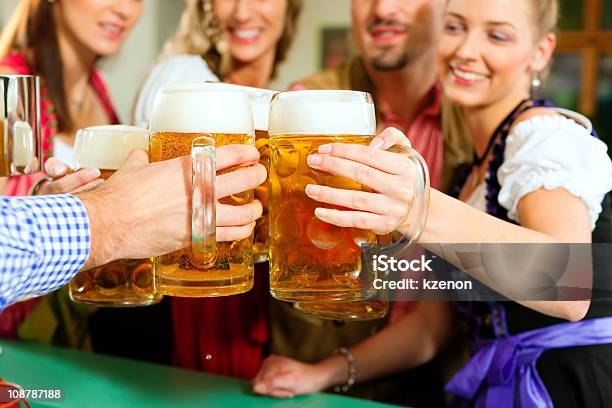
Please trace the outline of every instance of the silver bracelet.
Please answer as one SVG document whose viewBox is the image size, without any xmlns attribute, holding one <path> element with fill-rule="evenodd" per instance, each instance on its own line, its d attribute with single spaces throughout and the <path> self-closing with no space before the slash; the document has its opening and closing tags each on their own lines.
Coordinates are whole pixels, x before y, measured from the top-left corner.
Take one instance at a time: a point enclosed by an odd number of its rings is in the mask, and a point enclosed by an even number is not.
<svg viewBox="0 0 612 408">
<path fill-rule="evenodd" d="M 49 176 L 44 176 L 35 182 L 32 186 L 29 191 L 29 195 L 31 196 L 35 196 L 42 185 L 44 183 L 53 181 L 53 178 Z"/>
<path fill-rule="evenodd" d="M 348 375 L 345 384 L 335 386 L 334 389 L 335 392 L 346 392 L 355 384 L 356 380 L 356 370 L 357 368 L 355 359 L 351 351 L 344 347 L 342 347 L 333 351 L 332 355 L 342 355 L 346 360 L 348 364 Z"/>
</svg>

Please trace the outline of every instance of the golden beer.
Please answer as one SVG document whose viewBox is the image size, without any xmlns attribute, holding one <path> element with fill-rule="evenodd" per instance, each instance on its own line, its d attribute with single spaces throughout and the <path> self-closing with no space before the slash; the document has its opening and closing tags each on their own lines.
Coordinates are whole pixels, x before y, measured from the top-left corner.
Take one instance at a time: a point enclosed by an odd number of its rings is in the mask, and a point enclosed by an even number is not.
<svg viewBox="0 0 612 408">
<path fill-rule="evenodd" d="M 278 94 L 273 98 L 270 111 L 270 197 L 269 214 L 271 226 L 270 251 L 270 291 L 275 298 L 288 301 L 339 300 L 347 301 L 368 299 L 376 293 L 372 286 L 373 275 L 361 272 L 361 244 L 377 243 L 378 237 L 371 231 L 354 228 L 342 228 L 323 222 L 313 214 L 317 207 L 343 209 L 339 207 L 315 201 L 306 196 L 305 187 L 310 184 L 353 190 L 367 190 L 364 186 L 352 180 L 313 169 L 306 164 L 308 156 L 317 152 L 320 145 L 334 143 L 369 144 L 375 133 L 375 119 L 373 103 L 369 94 L 349 91 L 298 91 Z"/>
<path fill-rule="evenodd" d="M 205 85 L 213 89 L 220 89 L 239 90 L 248 94 L 251 104 L 256 139 L 255 143 L 260 155 L 260 162 L 266 169 L 269 174 L 269 153 L 268 142 L 269 138 L 268 134 L 269 112 L 272 97 L 279 92 L 273 90 L 243 86 L 232 84 L 217 82 L 210 82 Z M 255 263 L 265 262 L 268 260 L 269 244 L 268 192 L 268 183 L 266 182 L 257 187 L 254 192 L 255 198 L 262 203 L 263 211 L 262 216 L 256 220 L 253 254 Z"/>
<path fill-rule="evenodd" d="M 248 96 L 242 91 L 215 89 L 204 84 L 190 84 L 164 88 L 158 94 L 155 110 L 151 122 L 151 137 L 149 151 L 150 162 L 154 162 L 166 160 L 190 154 L 194 155 L 194 144 L 201 138 L 212 138 L 217 147 L 230 144 L 255 144 L 255 138 Z M 154 269 L 156 284 L 159 290 L 166 295 L 186 297 L 210 297 L 232 295 L 246 292 L 252 288 L 254 268 L 253 257 L 253 234 L 249 238 L 230 242 L 214 242 L 214 216 L 211 224 L 206 226 L 213 231 L 213 249 L 204 255 L 195 247 L 195 241 L 191 247 L 154 258 Z M 218 202 L 230 205 L 242 205 L 251 202 L 254 196 L 253 191 L 249 191 L 223 198 Z M 224 170 L 225 173 L 240 170 L 233 168 Z"/>
<path fill-rule="evenodd" d="M 315 201 L 306 196 L 305 189 L 308 183 L 353 190 L 366 190 L 363 186 L 349 179 L 311 169 L 306 162 L 308 155 L 315 153 L 320 145 L 331 143 L 350 143 L 367 145 L 372 137 L 331 135 L 275 135 L 270 141 L 271 162 L 270 167 L 270 212 L 271 226 L 270 259 L 271 263 L 270 276 L 273 294 L 284 299 L 286 291 L 303 300 L 321 300 L 330 299 L 357 300 L 363 298 L 364 285 L 370 279 L 360 275 L 360 245 L 364 243 L 377 243 L 377 234 L 367 230 L 337 227 L 319 220 L 314 214 L 315 207 L 344 209 L 339 207 Z"/>
<path fill-rule="evenodd" d="M 222 296 L 247 292 L 253 286 L 253 270 L 252 253 L 252 237 L 232 242 L 220 242 L 216 244 L 217 255 L 214 264 L 203 268 L 193 261 L 191 247 L 154 258 L 155 264 L 156 282 L 164 294 L 173 296 L 196 297 Z M 193 140 L 201 136 L 208 136 L 214 138 L 217 146 L 232 144 L 253 144 L 254 139 L 253 135 L 180 133 L 162 132 L 151 134 L 150 149 L 149 153 L 151 163 L 191 154 Z M 240 205 L 253 201 L 253 190 L 223 198 L 219 202 L 223 204 Z M 221 174 L 237 170 L 232 169 L 217 173 Z"/>
<path fill-rule="evenodd" d="M 269 185 L 267 181 L 254 190 L 255 198 L 262 203 L 263 211 L 262 216 L 256 220 L 254 247 L 253 248 L 253 254 L 255 262 L 264 262 L 268 260 L 269 246 L 269 219 L 268 215 L 269 197 Z M 260 131 L 256 130 L 256 146 L 260 154 L 260 162 L 266 169 L 269 175 L 269 139 L 267 131 Z"/>
<path fill-rule="evenodd" d="M 144 306 L 158 303 L 163 296 L 155 291 L 154 279 L 151 259 L 139 259 L 137 260 L 118 260 L 91 270 L 78 272 L 70 282 L 69 287 L 70 298 L 77 302 L 101 306 L 119 307 Z M 85 129 L 78 132 L 75 144 L 75 157 L 79 168 L 99 168 L 102 180 L 110 178 L 123 163 L 130 151 L 137 148 L 148 149 L 148 130 L 126 126 L 100 126 Z"/>
</svg>

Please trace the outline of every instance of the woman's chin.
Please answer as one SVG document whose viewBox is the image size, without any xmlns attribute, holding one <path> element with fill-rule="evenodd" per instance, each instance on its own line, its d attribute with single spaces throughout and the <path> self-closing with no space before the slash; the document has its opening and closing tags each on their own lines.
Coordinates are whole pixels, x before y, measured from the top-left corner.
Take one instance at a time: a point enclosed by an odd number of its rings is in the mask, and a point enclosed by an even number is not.
<svg viewBox="0 0 612 408">
<path fill-rule="evenodd" d="M 459 106 L 467 108 L 474 107 L 482 106 L 484 103 L 484 98 L 479 94 L 463 90 L 461 91 L 457 91 L 450 89 L 445 89 L 445 95 L 448 101 L 453 104 Z"/>
</svg>

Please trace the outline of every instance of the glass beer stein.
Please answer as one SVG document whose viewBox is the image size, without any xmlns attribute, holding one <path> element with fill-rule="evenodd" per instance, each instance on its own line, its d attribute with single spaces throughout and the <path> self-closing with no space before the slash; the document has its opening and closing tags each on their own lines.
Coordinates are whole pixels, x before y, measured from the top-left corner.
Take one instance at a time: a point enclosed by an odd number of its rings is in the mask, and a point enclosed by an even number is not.
<svg viewBox="0 0 612 408">
<path fill-rule="evenodd" d="M 265 166 L 269 174 L 269 147 L 268 124 L 270 104 L 273 96 L 279 92 L 265 89 L 251 88 L 247 88 L 246 91 L 249 95 L 252 104 L 254 123 L 256 138 L 255 142 L 260 154 L 260 163 Z M 267 181 L 255 189 L 255 198 L 262 202 L 263 214 L 256 222 L 253 254 L 255 262 L 267 262 L 269 249 L 269 218 L 268 214 L 269 200 L 269 185 Z"/>
<path fill-rule="evenodd" d="M 155 289 L 151 259 L 134 259 L 130 260 L 117 260 L 103 266 L 90 270 L 78 272 L 69 284 L 69 293 L 72 300 L 77 302 L 107 307 L 123 307 L 152 305 L 159 302 L 162 297 Z M 108 179 L 120 168 L 130 152 L 137 148 L 148 150 L 149 137 L 148 130 L 130 126 L 111 125 L 86 128 L 78 131 L 75 142 L 75 158 L 78 168 L 98 168 L 101 173 L 101 178 Z"/>
<path fill-rule="evenodd" d="M 247 94 L 238 90 L 216 89 L 205 84 L 186 84 L 163 88 L 157 94 L 150 126 L 151 135 L 149 153 L 150 161 L 155 162 L 191 154 L 193 175 L 192 220 L 192 243 L 191 247 L 154 258 L 153 264 L 157 289 L 166 295 L 185 297 L 211 297 L 238 294 L 250 290 L 253 285 L 254 266 L 252 253 L 254 237 L 230 242 L 215 242 L 215 146 L 230 144 L 254 144 L 255 138 L 251 106 Z M 253 190 L 220 199 L 221 203 L 231 205 L 243 205 L 253 200 Z M 236 171 L 234 167 L 223 172 Z"/>
<path fill-rule="evenodd" d="M 208 82 L 207 84 L 213 89 L 234 89 L 241 90 L 247 93 L 251 102 L 255 135 L 255 143 L 260 155 L 260 162 L 269 174 L 269 147 L 268 128 L 269 110 L 272 97 L 279 92 L 273 90 L 236 85 L 218 82 Z M 269 242 L 268 191 L 268 181 L 255 188 L 254 192 L 255 198 L 262 203 L 263 211 L 262 215 L 256 222 L 253 252 L 254 263 L 268 262 Z"/>
<path fill-rule="evenodd" d="M 40 98 L 39 77 L 27 75 L 0 75 L 0 177 L 16 176 L 34 173 L 41 171 L 41 160 L 42 156 L 40 126 Z"/>
<path fill-rule="evenodd" d="M 353 91 L 296 91 L 277 94 L 272 101 L 270 111 L 270 202 L 269 207 L 270 223 L 270 289 L 272 296 L 280 300 L 299 302 L 302 310 L 308 302 L 333 302 L 335 308 L 337 301 L 347 302 L 369 300 L 378 294 L 372 283 L 378 277 L 377 272 L 363 261 L 368 259 L 366 248 L 376 248 L 389 241 L 389 236 L 380 237 L 370 230 L 337 227 L 319 220 L 313 213 L 316 207 L 343 208 L 311 200 L 304 194 L 307 184 L 317 184 L 336 188 L 367 191 L 372 190 L 352 180 L 310 168 L 307 164 L 307 156 L 316 152 L 321 144 L 344 143 L 368 145 L 374 136 L 376 127 L 374 106 L 370 94 Z M 423 209 L 427 207 L 428 191 L 428 175 L 423 159 L 410 148 L 407 156 L 415 165 L 415 179 L 413 207 L 410 212 L 416 221 L 424 219 Z M 406 237 L 391 246 L 396 248 L 411 246 L 421 230 L 410 231 L 412 238 Z M 414 223 L 421 228 L 422 222 Z"/>
</svg>

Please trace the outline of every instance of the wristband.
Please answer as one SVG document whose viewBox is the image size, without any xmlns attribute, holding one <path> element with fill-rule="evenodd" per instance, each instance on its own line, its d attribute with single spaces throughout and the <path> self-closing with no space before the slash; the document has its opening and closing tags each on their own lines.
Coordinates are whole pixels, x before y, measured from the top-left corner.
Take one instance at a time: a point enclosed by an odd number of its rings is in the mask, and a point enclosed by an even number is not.
<svg viewBox="0 0 612 408">
<path fill-rule="evenodd" d="M 331 355 L 342 355 L 346 360 L 348 364 L 348 374 L 346 382 L 342 385 L 338 385 L 334 387 L 334 392 L 346 392 L 355 384 L 356 380 L 356 362 L 352 353 L 345 347 L 342 347 L 335 350 Z"/>
</svg>

